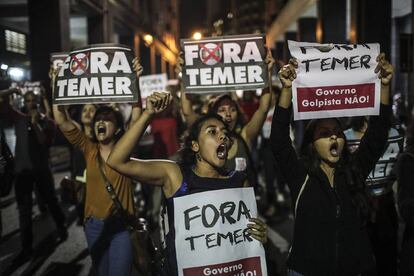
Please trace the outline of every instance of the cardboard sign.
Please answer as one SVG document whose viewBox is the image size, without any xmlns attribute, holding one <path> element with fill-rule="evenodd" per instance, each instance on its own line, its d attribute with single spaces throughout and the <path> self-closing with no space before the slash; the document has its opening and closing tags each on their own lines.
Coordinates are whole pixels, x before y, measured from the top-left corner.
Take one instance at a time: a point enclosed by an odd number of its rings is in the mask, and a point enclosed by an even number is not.
<svg viewBox="0 0 414 276">
<path fill-rule="evenodd" d="M 265 255 L 263 245 L 251 237 L 247 230 L 248 218 L 257 217 L 257 208 L 253 188 L 238 188 L 198 193 L 186 196 L 174 198 L 174 220 L 176 238 L 175 242 L 178 272 L 178 276 L 209 275 L 238 275 L 242 272 L 246 275 L 267 275 Z"/>
<path fill-rule="evenodd" d="M 187 93 L 208 93 L 223 92 L 235 90 L 249 90 L 266 87 L 268 82 L 267 66 L 264 62 L 266 54 L 264 46 L 264 34 L 258 35 L 248 35 L 228 36 L 208 38 L 201 40 L 191 40 L 185 39 L 181 40 L 181 47 L 184 52 L 184 63 L 182 75 L 183 84 Z"/>
<path fill-rule="evenodd" d="M 133 70 L 132 65 L 133 53 L 131 49 L 125 46 L 112 44 L 102 44 L 100 45 L 93 45 L 71 52 L 63 64 L 57 76 L 53 98 L 53 104 L 82 104 L 91 103 L 138 102 L 138 92 L 136 74 Z"/>
<path fill-rule="evenodd" d="M 57 52 L 55 53 L 51 53 L 50 56 L 50 61 L 52 65 L 54 70 L 56 70 L 62 66 L 69 54 L 70 53 L 64 52 Z"/>
<path fill-rule="evenodd" d="M 167 81 L 167 76 L 164 72 L 164 74 L 149 75 L 145 76 L 140 76 L 139 81 L 140 92 L 143 105 L 143 108 L 145 108 L 146 102 L 146 98 L 151 95 L 154 91 L 160 92 L 161 91 L 166 91 Z"/>
<path fill-rule="evenodd" d="M 294 116 L 294 120 L 351 116 L 379 115 L 380 102 L 380 80 L 374 71 L 377 64 L 376 59 L 380 51 L 380 44 L 365 44 L 351 45 L 323 44 L 287 41 L 291 55 L 297 59 L 298 63 L 297 76 L 292 85 Z"/>
<path fill-rule="evenodd" d="M 380 195 L 384 190 L 384 185 L 391 185 L 396 178 L 394 167 L 396 164 L 399 153 L 403 151 L 404 137 L 400 135 L 396 129 L 391 128 L 389 132 L 389 136 L 384 153 L 376 164 L 374 169 L 370 173 L 368 177 L 367 184 L 371 189 L 374 195 Z M 351 152 L 355 152 L 358 148 L 360 144 L 360 139 L 353 139 L 352 130 L 351 129 L 344 132 L 347 138 L 348 146 Z"/>
</svg>

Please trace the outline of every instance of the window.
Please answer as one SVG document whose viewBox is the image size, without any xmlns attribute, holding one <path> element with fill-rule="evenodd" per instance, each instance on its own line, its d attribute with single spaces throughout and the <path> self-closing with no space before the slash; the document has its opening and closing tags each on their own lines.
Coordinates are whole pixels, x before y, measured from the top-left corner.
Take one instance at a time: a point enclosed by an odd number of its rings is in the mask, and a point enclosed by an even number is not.
<svg viewBox="0 0 414 276">
<path fill-rule="evenodd" d="M 16 32 L 9 30 L 5 30 L 5 34 L 6 50 L 8 51 L 17 53 L 22 54 L 26 54 L 26 35 L 21 33 Z"/>
</svg>

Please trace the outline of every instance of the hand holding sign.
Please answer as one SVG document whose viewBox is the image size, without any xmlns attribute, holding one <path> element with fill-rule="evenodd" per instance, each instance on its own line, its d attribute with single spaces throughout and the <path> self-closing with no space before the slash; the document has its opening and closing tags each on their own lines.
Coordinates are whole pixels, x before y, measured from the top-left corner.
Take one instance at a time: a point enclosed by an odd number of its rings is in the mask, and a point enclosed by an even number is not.
<svg viewBox="0 0 414 276">
<path fill-rule="evenodd" d="M 375 73 L 378 73 L 379 71 L 379 77 L 381 80 L 381 84 L 384 85 L 389 85 L 393 75 L 394 69 L 392 65 L 385 59 L 385 55 L 386 54 L 382 53 L 376 58 L 376 60 L 378 63 L 378 64 L 375 69 Z"/>
<path fill-rule="evenodd" d="M 182 51 L 177 59 L 177 63 L 175 69 L 175 73 L 176 73 L 179 80 L 181 81 L 182 79 L 182 69 L 184 64 L 184 60 L 182 56 L 183 54 L 183 53 Z"/>
<path fill-rule="evenodd" d="M 279 71 L 279 78 L 282 84 L 282 87 L 285 88 L 290 88 L 292 87 L 292 83 L 296 78 L 296 69 L 298 68 L 298 64 L 296 59 L 292 58 L 289 61 L 289 63 L 283 66 Z"/>
<path fill-rule="evenodd" d="M 162 112 L 171 104 L 172 100 L 170 93 L 164 92 L 154 92 L 153 94 L 148 97 L 147 98 L 147 103 L 145 112 L 149 115 L 152 115 L 157 114 Z"/>
<path fill-rule="evenodd" d="M 248 230 L 246 231 L 252 235 L 250 236 L 257 240 L 264 244 L 265 243 L 267 242 L 267 227 L 265 223 L 259 219 L 257 218 L 251 218 L 249 219 L 250 223 L 248 225 L 247 223 Z"/>
<path fill-rule="evenodd" d="M 268 47 L 267 50 L 267 54 L 265 59 L 265 63 L 267 64 L 269 75 L 271 75 L 273 67 L 275 63 L 275 59 L 273 58 L 272 53 Z"/>
<path fill-rule="evenodd" d="M 141 76 L 143 72 L 143 68 L 139 61 L 139 60 L 136 56 L 132 61 L 133 65 L 133 69 L 136 73 L 137 75 L 137 79 Z"/>
</svg>

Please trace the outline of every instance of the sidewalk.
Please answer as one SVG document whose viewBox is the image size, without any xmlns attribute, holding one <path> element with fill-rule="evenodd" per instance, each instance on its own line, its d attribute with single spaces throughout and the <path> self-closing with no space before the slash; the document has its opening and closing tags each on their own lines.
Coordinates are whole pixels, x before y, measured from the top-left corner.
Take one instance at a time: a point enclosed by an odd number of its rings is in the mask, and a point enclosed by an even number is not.
<svg viewBox="0 0 414 276">
<path fill-rule="evenodd" d="M 2 214 L 3 234 L 0 240 L 0 275 L 57 275 L 61 276 L 70 275 L 89 275 L 91 267 L 91 261 L 88 254 L 83 228 L 77 225 L 76 211 L 74 206 L 60 203 L 67 217 L 68 229 L 69 235 L 68 240 L 60 244 L 56 244 L 56 240 L 55 225 L 52 218 L 48 215 L 40 215 L 37 205 L 33 206 L 33 219 L 34 245 L 35 257 L 23 264 L 19 266 L 13 271 L 6 271 L 10 266 L 15 256 L 21 250 L 18 217 L 18 212 L 13 192 L 9 197 L 3 198 L 0 205 Z M 60 180 L 69 173 L 64 172 L 54 173 L 56 189 L 58 192 Z"/>
</svg>

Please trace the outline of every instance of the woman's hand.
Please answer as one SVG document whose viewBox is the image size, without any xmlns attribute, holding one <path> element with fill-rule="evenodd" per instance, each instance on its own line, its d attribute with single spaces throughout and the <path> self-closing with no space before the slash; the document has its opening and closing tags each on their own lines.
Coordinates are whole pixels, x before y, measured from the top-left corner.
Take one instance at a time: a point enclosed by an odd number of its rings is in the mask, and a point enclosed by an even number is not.
<svg viewBox="0 0 414 276">
<path fill-rule="evenodd" d="M 172 100 L 171 94 L 167 92 L 155 92 L 149 96 L 146 101 L 147 102 L 146 106 L 146 110 L 144 112 L 148 114 L 148 115 L 152 115 L 157 114 L 162 112 L 171 104 Z"/>
<path fill-rule="evenodd" d="M 379 73 L 378 77 L 381 79 L 381 84 L 387 86 L 389 85 L 393 76 L 394 69 L 392 65 L 385 59 L 385 55 L 386 54 L 382 53 L 375 59 L 377 60 L 378 64 L 375 69 L 374 73 Z"/>
<path fill-rule="evenodd" d="M 249 219 L 250 223 L 247 224 L 248 229 L 247 232 L 255 239 L 259 241 L 263 244 L 267 242 L 267 226 L 264 222 L 257 218 L 251 218 Z"/>
<path fill-rule="evenodd" d="M 140 63 L 138 58 L 136 56 L 132 61 L 133 67 L 133 69 L 136 73 L 137 77 L 138 80 L 140 76 L 141 76 L 143 72 L 143 68 Z"/>
<path fill-rule="evenodd" d="M 279 71 L 279 78 L 282 84 L 283 88 L 291 88 L 293 80 L 295 80 L 297 75 L 296 74 L 296 68 L 298 68 L 298 64 L 296 59 L 292 58 L 289 61 L 289 63 L 283 66 Z"/>
<path fill-rule="evenodd" d="M 265 59 L 265 63 L 267 64 L 269 74 L 270 76 L 275 63 L 275 59 L 273 58 L 271 50 L 267 48 L 267 54 Z"/>
<path fill-rule="evenodd" d="M 175 72 L 179 80 L 183 79 L 182 78 L 182 68 L 184 64 L 184 60 L 182 56 L 184 54 L 181 52 L 177 59 L 176 67 L 175 68 Z"/>
</svg>

